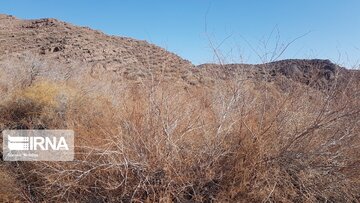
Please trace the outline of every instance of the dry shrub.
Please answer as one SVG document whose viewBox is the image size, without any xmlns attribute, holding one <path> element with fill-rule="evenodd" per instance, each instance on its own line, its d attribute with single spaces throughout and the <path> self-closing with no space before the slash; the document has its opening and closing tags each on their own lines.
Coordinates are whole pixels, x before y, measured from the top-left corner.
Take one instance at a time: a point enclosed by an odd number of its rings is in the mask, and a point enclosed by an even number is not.
<svg viewBox="0 0 360 203">
<path fill-rule="evenodd" d="M 36 83 L 29 87 L 19 91 L 15 97 L 1 106 L 1 129 L 11 129 L 65 128 L 74 129 L 76 136 L 76 159 L 72 162 L 27 162 L 9 163 L 8 168 L 15 173 L 18 180 L 24 187 L 24 198 L 31 202 L 47 201 L 52 202 L 66 201 L 73 202 L 272 202 L 355 202 L 360 198 L 359 146 L 359 99 L 354 86 L 338 92 L 336 89 L 322 93 L 309 88 L 295 88 L 289 93 L 281 95 L 274 86 L 268 83 L 243 81 L 231 81 L 219 82 L 212 88 L 199 87 L 185 88 L 164 82 L 145 81 L 125 88 L 116 103 L 107 99 L 107 95 L 90 95 L 81 90 L 75 91 L 65 85 L 49 83 Z"/>
</svg>

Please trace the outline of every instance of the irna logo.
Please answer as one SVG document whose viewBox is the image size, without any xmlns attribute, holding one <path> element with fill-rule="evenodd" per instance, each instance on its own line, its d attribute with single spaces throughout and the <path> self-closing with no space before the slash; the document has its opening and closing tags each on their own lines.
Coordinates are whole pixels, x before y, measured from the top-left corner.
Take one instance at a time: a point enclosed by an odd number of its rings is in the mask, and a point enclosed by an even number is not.
<svg viewBox="0 0 360 203">
<path fill-rule="evenodd" d="M 55 150 L 69 150 L 69 148 L 64 137 L 56 138 L 58 137 L 51 137 L 53 138 L 47 137 L 14 137 L 8 136 L 8 148 L 11 150 L 50 150 L 48 149 Z"/>
<path fill-rule="evenodd" d="M 72 161 L 74 158 L 74 132 L 71 130 L 6 130 L 2 132 L 3 136 L 3 159 L 6 161 Z"/>
</svg>

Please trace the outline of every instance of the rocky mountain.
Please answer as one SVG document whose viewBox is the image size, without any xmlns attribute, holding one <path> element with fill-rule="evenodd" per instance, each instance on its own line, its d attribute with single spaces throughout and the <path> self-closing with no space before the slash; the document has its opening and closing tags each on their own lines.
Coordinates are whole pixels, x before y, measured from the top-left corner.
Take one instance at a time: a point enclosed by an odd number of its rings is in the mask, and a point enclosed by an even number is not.
<svg viewBox="0 0 360 203">
<path fill-rule="evenodd" d="M 56 66 L 57 71 L 62 73 L 52 75 L 62 75 L 66 78 L 76 75 L 89 76 L 92 78 L 109 81 L 118 81 L 120 77 L 124 79 L 136 80 L 156 74 L 163 74 L 170 76 L 186 75 L 193 66 L 190 62 L 181 58 L 176 55 L 148 42 L 124 37 L 108 36 L 101 32 L 85 27 L 79 27 L 53 19 L 25 20 L 21 20 L 9 15 L 0 15 L 0 56 L 3 62 L 7 58 L 13 58 L 9 60 L 14 65 L 22 62 L 27 58 L 32 61 L 36 60 L 41 64 L 45 63 L 49 66 Z"/>
<path fill-rule="evenodd" d="M 1 50 L 0 55 L 12 53 L 18 53 L 30 51 L 48 58 L 53 58 L 66 63 L 72 60 L 79 60 L 91 63 L 98 64 L 107 70 L 111 70 L 120 69 L 125 67 L 136 68 L 142 67 L 151 68 L 159 66 L 158 61 L 164 61 L 169 68 L 180 68 L 192 66 L 190 62 L 179 57 L 174 54 L 169 52 L 164 49 L 143 41 L 131 39 L 132 38 L 108 36 L 99 31 L 91 30 L 90 28 L 73 26 L 73 25 L 53 19 L 25 20 L 20 20 L 8 15 L 0 15 Z M 110 64 L 115 61 L 117 65 Z"/>
<path fill-rule="evenodd" d="M 223 65 L 213 64 L 203 64 L 198 67 L 206 70 L 205 73 L 224 79 L 236 78 L 237 77 L 244 76 L 249 79 L 264 80 L 275 83 L 285 82 L 289 83 L 294 82 L 313 87 L 317 89 L 324 90 L 331 88 L 334 84 L 341 85 L 345 85 L 347 81 L 352 81 L 356 83 L 360 80 L 360 75 L 358 70 L 350 70 L 333 63 L 329 60 L 313 59 L 314 60 L 296 59 L 287 59 L 289 60 L 284 60 L 255 65 L 243 64 L 227 64 Z"/>
<path fill-rule="evenodd" d="M 203 84 L 208 85 L 215 79 L 227 79 L 239 76 L 251 79 L 263 79 L 273 82 L 277 82 L 283 79 L 290 80 L 321 89 L 325 89 L 335 81 L 336 75 L 342 75 L 341 80 L 355 74 L 358 80 L 358 73 L 354 71 L 349 71 L 327 60 L 286 60 L 257 65 L 235 64 L 218 65 L 214 64 L 204 64 L 196 67 L 188 61 L 164 49 L 150 43 L 125 37 L 109 36 L 101 32 L 85 27 L 79 27 L 53 19 L 21 20 L 9 15 L 0 15 L 0 56 L 4 62 L 7 57 L 15 64 L 25 61 L 24 57 L 28 59 L 37 60 L 39 64 L 47 63 L 47 66 L 56 66 L 59 77 L 68 78 L 81 76 L 100 80 L 116 82 L 120 80 L 136 80 L 161 76 L 165 79 L 176 81 L 189 85 Z"/>
</svg>

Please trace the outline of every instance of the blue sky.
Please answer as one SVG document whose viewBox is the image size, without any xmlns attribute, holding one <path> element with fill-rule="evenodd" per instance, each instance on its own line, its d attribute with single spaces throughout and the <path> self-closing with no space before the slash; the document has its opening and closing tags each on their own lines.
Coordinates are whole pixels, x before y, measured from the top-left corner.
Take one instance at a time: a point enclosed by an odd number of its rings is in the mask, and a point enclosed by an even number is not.
<svg viewBox="0 0 360 203">
<path fill-rule="evenodd" d="M 360 0 L 352 0 L 252 0 L 162 0 L 109 0 L 105 1 L 93 0 L 64 0 L 60 1 L 42 0 L 1 0 L 0 5 L 0 13 L 5 13 L 28 19 L 48 17 L 57 18 L 78 25 L 87 26 L 112 35 L 126 36 L 151 42 L 167 49 L 197 64 L 209 62 L 218 62 L 211 47 L 216 47 L 218 55 L 227 63 L 241 62 L 248 63 L 258 63 L 262 61 L 271 59 L 270 54 L 278 42 L 279 46 L 285 45 L 303 34 L 308 33 L 290 45 L 278 59 L 291 58 L 329 58 L 335 62 L 349 66 L 356 64 L 360 58 Z"/>
</svg>

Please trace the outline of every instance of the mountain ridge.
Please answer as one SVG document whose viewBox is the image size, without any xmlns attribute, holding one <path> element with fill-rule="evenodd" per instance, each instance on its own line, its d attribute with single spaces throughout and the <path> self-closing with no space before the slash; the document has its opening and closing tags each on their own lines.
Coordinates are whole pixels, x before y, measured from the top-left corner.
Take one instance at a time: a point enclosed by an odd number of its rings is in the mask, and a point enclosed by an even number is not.
<svg viewBox="0 0 360 203">
<path fill-rule="evenodd" d="M 94 78 L 102 78 L 116 81 L 120 77 L 135 80 L 143 78 L 150 78 L 154 75 L 161 75 L 165 78 L 186 83 L 191 85 L 204 83 L 209 85 L 212 80 L 219 78 L 228 79 L 237 76 L 248 78 L 265 79 L 271 81 L 279 80 L 279 76 L 320 89 L 324 89 L 335 80 L 335 76 L 339 73 L 346 76 L 341 77 L 342 82 L 352 72 L 327 60 L 315 59 L 288 59 L 261 64 L 202 64 L 197 66 L 173 53 L 155 45 L 143 40 L 138 40 L 126 37 L 110 36 L 102 32 L 86 27 L 77 26 L 52 18 L 47 18 L 28 20 L 22 20 L 10 15 L 0 14 L 0 56 L 8 56 L 14 54 L 29 54 L 33 57 L 60 63 L 59 68 L 68 69 L 76 63 L 82 63 L 87 66 L 85 75 L 89 75 Z M 359 73 L 355 70 L 354 74 L 357 78 Z"/>
</svg>

